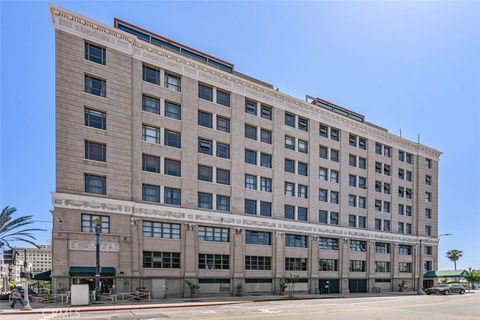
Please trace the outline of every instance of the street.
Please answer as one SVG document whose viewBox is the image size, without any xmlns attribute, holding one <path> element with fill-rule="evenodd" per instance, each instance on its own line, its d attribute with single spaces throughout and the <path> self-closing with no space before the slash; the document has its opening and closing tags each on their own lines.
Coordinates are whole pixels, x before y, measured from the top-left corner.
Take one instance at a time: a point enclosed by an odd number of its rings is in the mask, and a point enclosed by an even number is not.
<svg viewBox="0 0 480 320">
<path fill-rule="evenodd" d="M 480 319 L 480 293 L 468 293 L 464 295 L 432 296 L 355 297 L 350 298 L 328 299 L 295 300 L 263 302 L 246 302 L 232 305 L 172 308 L 120 311 L 86 312 L 78 313 L 74 311 L 70 313 L 57 314 L 53 312 L 47 312 L 43 315 L 35 314 L 2 315 L 2 320 L 41 319 L 86 319 L 99 320 L 170 319 L 202 319 L 209 320 L 232 319 L 296 319 L 349 320 L 355 318 L 364 320 L 371 319 L 405 320 L 430 319 L 440 320 L 445 319 Z"/>
</svg>

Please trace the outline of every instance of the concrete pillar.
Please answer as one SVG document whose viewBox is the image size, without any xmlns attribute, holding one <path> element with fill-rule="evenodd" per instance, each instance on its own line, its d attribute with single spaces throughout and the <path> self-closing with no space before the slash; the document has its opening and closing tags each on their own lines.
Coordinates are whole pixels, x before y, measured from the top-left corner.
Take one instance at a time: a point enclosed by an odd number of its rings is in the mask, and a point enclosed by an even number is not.
<svg viewBox="0 0 480 320">
<path fill-rule="evenodd" d="M 344 238 L 346 239 L 340 239 L 339 248 L 340 246 L 340 262 L 339 262 L 341 267 L 340 274 L 341 282 L 340 284 L 341 290 L 340 292 L 344 294 L 349 294 L 349 279 L 348 281 L 349 275 L 349 264 L 350 266 L 349 257 L 349 239 Z"/>
</svg>

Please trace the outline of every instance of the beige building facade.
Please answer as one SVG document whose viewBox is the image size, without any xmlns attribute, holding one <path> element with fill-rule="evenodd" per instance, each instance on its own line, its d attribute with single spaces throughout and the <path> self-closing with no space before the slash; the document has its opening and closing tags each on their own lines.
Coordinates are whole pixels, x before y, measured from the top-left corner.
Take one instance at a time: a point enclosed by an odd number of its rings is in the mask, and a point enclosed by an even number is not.
<svg viewBox="0 0 480 320">
<path fill-rule="evenodd" d="M 119 293 L 145 287 L 157 297 L 188 295 L 185 279 L 200 284 L 200 294 L 232 294 L 239 283 L 245 292 L 279 293 L 282 276 L 297 275 L 299 280 L 294 290 L 315 293 L 392 291 L 403 283 L 411 291 L 425 285 L 422 276 L 425 270 L 437 268 L 438 226 L 438 163 L 440 152 L 430 147 L 403 139 L 365 121 L 363 116 L 323 100 L 312 98 L 306 102 L 274 90 L 272 86 L 236 72 L 233 65 L 119 20 L 111 27 L 51 5 L 51 14 L 55 30 L 56 74 L 56 190 L 53 194 L 53 286 L 56 291 L 66 290 L 74 283 L 92 283 L 92 270 L 95 266 L 95 245 L 94 220 L 101 220 L 101 259 L 103 291 L 114 285 Z"/>
</svg>

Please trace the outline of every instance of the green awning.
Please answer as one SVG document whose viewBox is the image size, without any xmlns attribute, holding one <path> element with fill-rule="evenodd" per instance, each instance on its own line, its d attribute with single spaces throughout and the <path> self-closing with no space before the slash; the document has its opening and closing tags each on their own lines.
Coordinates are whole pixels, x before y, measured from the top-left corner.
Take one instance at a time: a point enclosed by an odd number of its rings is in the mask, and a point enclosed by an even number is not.
<svg viewBox="0 0 480 320">
<path fill-rule="evenodd" d="M 32 279 L 35 280 L 47 281 L 51 281 L 51 270 L 47 270 L 49 271 L 42 272 L 34 275 Z"/>
<path fill-rule="evenodd" d="M 71 266 L 69 270 L 69 275 L 72 276 L 95 276 L 96 272 L 96 267 L 76 266 Z M 115 276 L 116 274 L 116 269 L 113 267 L 101 267 L 100 272 L 101 276 Z"/>
<path fill-rule="evenodd" d="M 425 273 L 423 277 L 428 279 L 439 278 L 451 278 L 466 277 L 469 275 L 468 271 L 464 270 L 442 270 L 440 271 L 429 271 Z"/>
</svg>

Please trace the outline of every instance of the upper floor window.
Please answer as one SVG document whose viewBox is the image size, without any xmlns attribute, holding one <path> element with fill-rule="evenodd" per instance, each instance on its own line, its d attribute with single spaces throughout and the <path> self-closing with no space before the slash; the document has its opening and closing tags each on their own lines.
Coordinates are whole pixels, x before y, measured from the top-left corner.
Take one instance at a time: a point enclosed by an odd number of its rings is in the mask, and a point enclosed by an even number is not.
<svg viewBox="0 0 480 320">
<path fill-rule="evenodd" d="M 428 158 L 426 158 L 426 167 L 430 169 L 432 168 L 432 160 Z"/>
<path fill-rule="evenodd" d="M 154 113 L 156 114 L 160 114 L 160 99 L 144 95 L 142 97 L 142 110 L 148 112 Z"/>
<path fill-rule="evenodd" d="M 164 203 L 166 204 L 177 205 L 181 205 L 181 191 L 180 189 L 164 187 Z"/>
<path fill-rule="evenodd" d="M 351 251 L 355 251 L 366 252 L 367 250 L 367 245 L 366 241 L 356 240 L 350 240 L 349 243 L 349 250 Z"/>
<path fill-rule="evenodd" d="M 143 73 L 142 71 L 143 76 L 142 77 L 143 81 L 144 81 L 158 85 L 160 85 L 160 70 L 152 67 L 150 67 L 143 65 Z"/>
<path fill-rule="evenodd" d="M 104 65 L 106 65 L 106 49 L 103 47 L 98 46 L 87 42 L 85 42 L 85 59 L 90 61 Z"/>
<path fill-rule="evenodd" d="M 425 184 L 428 185 L 432 185 L 432 177 L 428 175 L 426 175 L 425 178 Z"/>
<path fill-rule="evenodd" d="M 285 234 L 285 245 L 288 247 L 296 247 L 307 248 L 308 246 L 307 236 L 301 235 L 289 234 Z"/>
<path fill-rule="evenodd" d="M 245 137 L 250 139 L 257 140 L 257 127 L 245 124 Z"/>
<path fill-rule="evenodd" d="M 261 117 L 268 120 L 272 120 L 272 108 L 269 106 L 263 105 L 262 103 L 261 108 Z"/>
<path fill-rule="evenodd" d="M 411 255 L 412 251 L 412 247 L 407 245 L 400 245 L 399 248 L 399 254 L 402 255 Z"/>
<path fill-rule="evenodd" d="M 156 173 L 160 173 L 160 157 L 144 154 L 142 154 L 142 170 L 144 171 Z"/>
<path fill-rule="evenodd" d="M 205 100 L 212 101 L 213 101 L 213 88 L 202 84 L 199 84 L 198 89 L 198 97 Z"/>
<path fill-rule="evenodd" d="M 338 239 L 332 238 L 320 238 L 319 245 L 320 249 L 329 250 L 339 250 L 339 243 Z"/>
<path fill-rule="evenodd" d="M 181 148 L 181 133 L 168 130 L 164 130 L 164 142 L 165 146 L 175 147 L 176 148 Z"/>
<path fill-rule="evenodd" d="M 151 202 L 160 203 L 160 186 L 155 185 L 143 184 L 142 185 L 142 200 L 147 202 Z"/>
<path fill-rule="evenodd" d="M 249 100 L 246 100 L 245 103 L 245 112 L 252 115 L 257 115 L 257 103 L 253 101 Z"/>
<path fill-rule="evenodd" d="M 309 129 L 309 124 L 308 119 L 300 117 L 298 117 L 298 129 L 309 132 L 308 131 Z"/>
<path fill-rule="evenodd" d="M 267 245 L 271 245 L 271 233 L 269 232 L 246 230 L 245 233 L 245 242 L 246 244 Z"/>
<path fill-rule="evenodd" d="M 217 89 L 217 100 L 216 102 L 221 105 L 228 107 L 230 107 L 230 93 L 223 91 Z"/>
<path fill-rule="evenodd" d="M 295 115 L 285 112 L 285 125 L 292 127 L 295 127 Z"/>
<path fill-rule="evenodd" d="M 97 143 L 89 141 L 85 141 L 85 159 L 87 159 L 97 161 L 106 162 L 106 146 L 105 144 Z"/>
<path fill-rule="evenodd" d="M 178 120 L 181 120 L 181 106 L 177 104 L 171 102 L 165 101 L 165 117 L 167 117 Z"/>
<path fill-rule="evenodd" d="M 198 234 L 199 240 L 204 241 L 225 242 L 229 242 L 229 229 L 227 228 L 211 227 L 203 226 L 199 226 L 198 229 Z"/>
<path fill-rule="evenodd" d="M 84 114 L 85 116 L 85 126 L 91 127 L 99 129 L 106 130 L 106 121 L 107 121 L 105 112 L 96 111 L 88 108 L 85 108 Z"/>
<path fill-rule="evenodd" d="M 205 127 L 212 128 L 213 128 L 213 117 L 211 113 L 204 112 L 202 111 L 198 111 L 198 125 Z"/>
<path fill-rule="evenodd" d="M 205 254 L 199 254 L 199 269 L 229 269 L 229 255 L 206 254 Z"/>
<path fill-rule="evenodd" d="M 174 75 L 166 72 L 165 74 L 164 85 L 165 88 L 173 90 L 179 92 L 181 91 L 181 80 L 180 76 Z"/>
<path fill-rule="evenodd" d="M 208 193 L 200 193 L 199 191 L 198 196 L 198 208 L 205 209 L 212 209 L 212 201 L 213 197 L 212 194 Z"/>
<path fill-rule="evenodd" d="M 209 155 L 212 155 L 213 153 L 213 141 L 211 140 L 199 138 L 198 141 L 198 152 L 201 153 Z"/>
<path fill-rule="evenodd" d="M 106 178 L 105 176 L 101 176 L 89 174 L 85 174 L 84 179 L 85 177 L 85 192 L 105 195 L 106 193 Z"/>
<path fill-rule="evenodd" d="M 181 227 L 180 224 L 176 224 L 160 222 L 147 221 L 143 221 L 143 237 L 149 237 L 169 239 L 180 239 L 180 231 Z"/>
<path fill-rule="evenodd" d="M 143 251 L 143 268 L 165 268 L 180 269 L 180 253 L 168 252 L 159 252 Z"/>
<path fill-rule="evenodd" d="M 87 214 L 82 214 L 81 217 L 81 231 L 83 232 L 87 232 L 94 233 L 95 231 L 95 227 L 98 220 L 100 221 L 100 232 L 103 233 L 109 233 L 110 231 L 110 217 L 108 216 L 93 215 Z"/>
<path fill-rule="evenodd" d="M 160 128 L 150 126 L 146 125 L 142 125 L 142 140 L 146 142 L 157 144 L 161 143 L 160 142 Z"/>
<path fill-rule="evenodd" d="M 229 133 L 230 131 L 230 119 L 218 116 L 216 118 L 216 128 L 217 130 Z"/>
<path fill-rule="evenodd" d="M 226 159 L 230 159 L 230 145 L 217 142 L 216 147 L 216 153 L 217 157 L 223 158 Z"/>
<path fill-rule="evenodd" d="M 260 166 L 268 168 L 272 168 L 272 155 L 268 154 L 262 152 L 260 155 Z"/>
<path fill-rule="evenodd" d="M 85 75 L 85 92 L 94 95 L 102 97 L 106 97 L 106 81 L 102 79 L 97 78 L 87 75 Z"/>
</svg>

